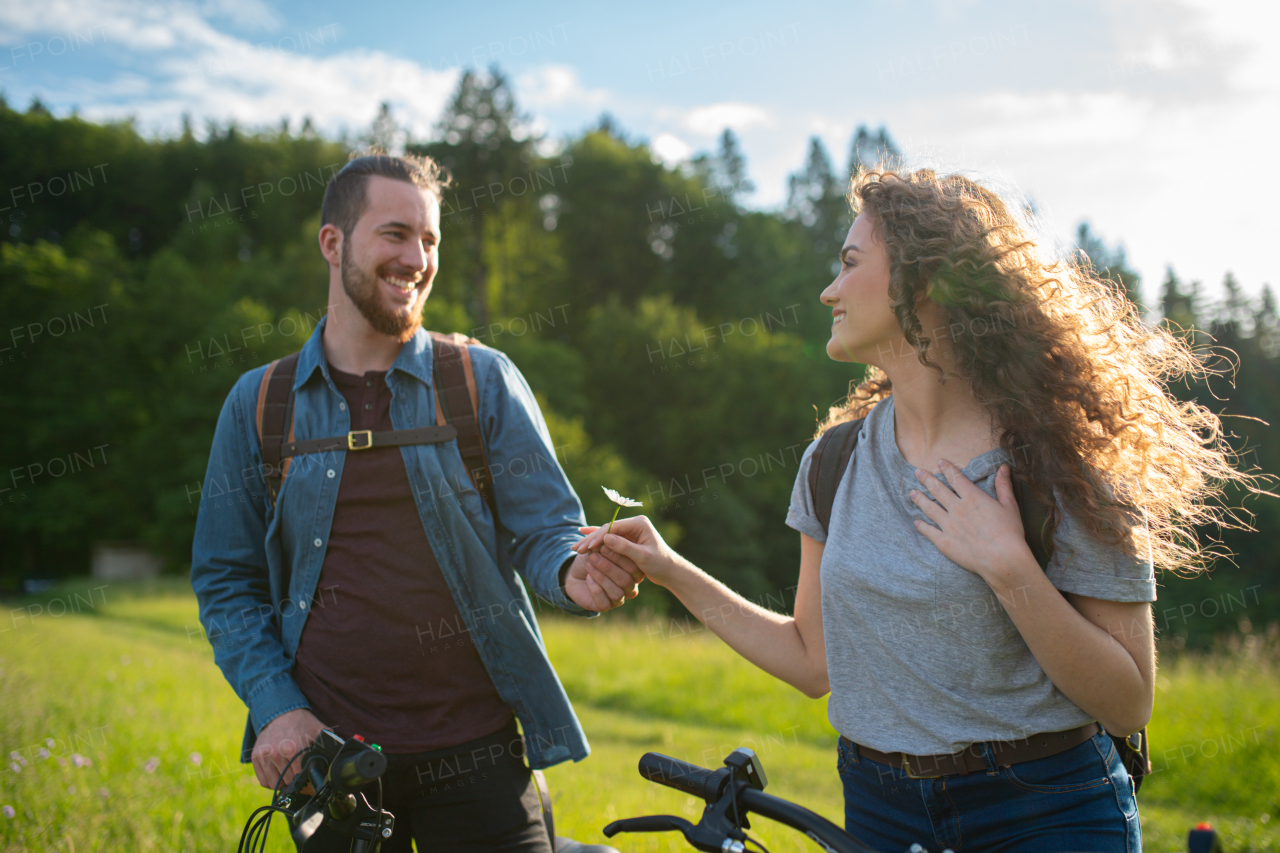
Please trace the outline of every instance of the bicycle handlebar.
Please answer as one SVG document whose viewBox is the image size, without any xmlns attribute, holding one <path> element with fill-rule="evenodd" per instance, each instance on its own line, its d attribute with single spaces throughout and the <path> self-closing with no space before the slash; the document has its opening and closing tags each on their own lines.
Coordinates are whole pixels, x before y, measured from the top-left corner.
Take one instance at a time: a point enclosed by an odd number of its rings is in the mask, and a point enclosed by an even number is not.
<svg viewBox="0 0 1280 853">
<path fill-rule="evenodd" d="M 799 805 L 752 788 L 745 788 L 739 791 L 739 802 L 749 811 L 791 827 L 805 834 L 823 846 L 838 853 L 875 853 L 872 849 L 860 843 L 831 821 Z"/>
<path fill-rule="evenodd" d="M 709 802 L 718 798 L 723 791 L 725 784 L 730 777 L 730 771 L 724 768 L 712 771 L 662 754 L 650 752 L 643 755 L 639 762 L 639 772 L 646 780 L 661 784 L 703 799 Z"/>
<path fill-rule="evenodd" d="M 877 853 L 850 836 L 834 823 L 799 805 L 766 793 L 738 777 L 728 768 L 712 770 L 657 753 L 646 753 L 639 761 L 639 772 L 646 779 L 704 799 L 710 805 L 715 804 L 719 807 L 707 811 L 726 812 L 727 801 L 734 797 L 742 811 L 751 812 L 799 830 L 831 853 Z M 705 827 L 710 815 L 704 814 L 703 821 L 696 826 L 681 818 L 667 815 L 659 815 L 619 820 L 608 825 L 603 832 L 609 837 L 621 831 L 661 831 L 679 828 L 691 844 L 700 849 L 719 851 L 734 837 L 723 833 L 723 827 Z"/>
</svg>

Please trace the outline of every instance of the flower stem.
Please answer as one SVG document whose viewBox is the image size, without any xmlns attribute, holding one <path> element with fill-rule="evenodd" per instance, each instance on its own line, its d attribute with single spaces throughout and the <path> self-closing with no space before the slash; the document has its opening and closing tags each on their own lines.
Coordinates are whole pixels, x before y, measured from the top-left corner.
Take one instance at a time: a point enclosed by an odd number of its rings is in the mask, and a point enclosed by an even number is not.
<svg viewBox="0 0 1280 853">
<path fill-rule="evenodd" d="M 615 510 L 615 514 L 611 520 L 610 524 L 605 533 L 608 534 L 611 530 L 612 525 L 616 519 L 619 512 L 620 512 L 621 506 L 618 506 Z"/>
</svg>

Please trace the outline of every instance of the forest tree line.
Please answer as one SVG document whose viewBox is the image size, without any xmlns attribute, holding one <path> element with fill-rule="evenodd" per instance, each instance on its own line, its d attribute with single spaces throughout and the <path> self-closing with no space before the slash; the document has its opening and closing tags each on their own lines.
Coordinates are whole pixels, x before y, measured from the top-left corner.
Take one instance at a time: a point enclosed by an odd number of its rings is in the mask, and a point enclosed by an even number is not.
<svg viewBox="0 0 1280 853">
<path fill-rule="evenodd" d="M 423 322 L 429 329 L 464 332 L 510 354 L 539 395 L 561 463 L 594 522 L 613 514 L 600 485 L 637 498 L 675 546 L 747 596 L 789 607 L 798 561 L 797 536 L 782 524 L 799 461 L 821 413 L 846 394 L 862 369 L 826 357 L 830 313 L 819 301 L 851 218 L 845 196 L 853 169 L 899 155 L 887 131 L 859 127 L 839 167 L 816 137 L 789 182 L 787 204 L 779 211 L 751 210 L 740 199 L 750 188 L 737 139 L 726 129 L 715 152 L 669 168 L 610 118 L 555 145 L 533 135 L 502 74 L 465 74 L 431 140 L 409 140 L 406 150 L 436 157 L 454 176 L 441 201 L 441 264 Z M 8 437 L 0 446 L 0 587 L 14 588 L 23 579 L 85 574 L 92 542 L 138 541 L 163 557 L 168 572 L 186 572 L 209 446 L 221 403 L 239 374 L 300 348 L 326 310 L 327 269 L 315 243 L 324 184 L 357 147 L 404 138 L 387 108 L 361 139 L 330 140 L 286 120 L 270 132 L 210 123 L 199 139 L 188 123 L 176 138 L 145 139 L 130 122 L 103 124 L 53 116 L 38 100 L 21 112 L 0 100 L 0 412 Z M 1198 346 L 1228 347 L 1239 361 L 1235 381 L 1177 387 L 1177 393 L 1220 412 L 1247 464 L 1280 473 L 1280 450 L 1268 425 L 1280 411 L 1280 326 L 1271 289 L 1252 299 L 1228 273 L 1224 301 L 1208 301 L 1199 283 L 1180 281 L 1171 267 L 1145 309 L 1149 322 L 1174 322 Z M 1258 533 L 1209 531 L 1238 556 L 1199 579 L 1163 578 L 1156 610 L 1159 630 L 1198 645 L 1222 631 L 1259 631 L 1280 619 L 1275 538 L 1280 532 L 1278 501 L 1249 501 Z M 1120 250 L 1106 246 L 1081 222 L 1076 243 L 1096 267 L 1140 301 L 1144 289 Z M 647 587 L 647 602 L 662 609 L 673 601 Z"/>
</svg>

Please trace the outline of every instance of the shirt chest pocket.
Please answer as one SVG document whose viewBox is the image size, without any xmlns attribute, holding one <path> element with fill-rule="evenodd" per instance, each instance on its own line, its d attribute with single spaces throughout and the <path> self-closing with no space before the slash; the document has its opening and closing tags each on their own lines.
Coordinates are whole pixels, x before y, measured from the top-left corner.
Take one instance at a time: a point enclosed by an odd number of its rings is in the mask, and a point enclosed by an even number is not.
<svg viewBox="0 0 1280 853">
<path fill-rule="evenodd" d="M 943 636 L 952 638 L 961 647 L 984 649 L 1000 648 L 1019 638 L 1018 630 L 1006 611 L 1005 607 L 982 578 L 956 564 L 940 554 L 934 568 L 934 610 L 933 617 Z M 1016 606 L 1016 590 L 1009 605 Z"/>
</svg>

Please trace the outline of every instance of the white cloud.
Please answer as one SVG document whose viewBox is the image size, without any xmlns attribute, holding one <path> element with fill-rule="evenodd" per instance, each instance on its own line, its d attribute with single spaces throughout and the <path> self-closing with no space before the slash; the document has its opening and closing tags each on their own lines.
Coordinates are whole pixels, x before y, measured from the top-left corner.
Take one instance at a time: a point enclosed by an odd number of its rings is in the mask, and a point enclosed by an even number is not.
<svg viewBox="0 0 1280 853">
<path fill-rule="evenodd" d="M 230 18 L 240 25 L 263 27 L 274 23 L 269 11 L 256 0 L 212 0 L 200 7 L 178 2 L 161 8 L 136 0 L 50 0 L 42 4 L 14 4 L 0 7 L 0 26 L 34 38 L 67 31 L 64 21 L 75 21 L 74 31 L 97 32 L 104 49 L 127 48 L 122 67 L 146 67 L 149 76 L 123 70 L 105 79 L 63 79 L 60 90 L 46 84 L 41 91 L 51 103 L 91 101 L 82 114 L 95 121 L 134 115 L 146 131 L 174 132 L 183 113 L 197 122 L 234 120 L 250 127 L 274 126 L 285 116 L 297 124 L 306 115 L 320 131 L 335 135 L 369 127 L 381 102 L 390 102 L 397 121 L 419 139 L 428 136 L 457 82 L 457 70 L 434 71 L 386 53 L 358 48 L 332 53 L 341 46 L 341 31 L 336 24 L 252 43 L 217 30 L 204 16 L 207 12 Z"/>
<path fill-rule="evenodd" d="M 1127 59 L 1138 67 L 1169 73 L 1180 72 L 1200 78 L 1211 77 L 1225 87 L 1238 92 L 1266 90 L 1274 92 L 1280 87 L 1280 56 L 1274 49 L 1276 36 L 1280 31 L 1280 5 L 1249 0 L 1113 0 L 1104 7 L 1125 35 L 1123 51 Z"/>
<path fill-rule="evenodd" d="M 602 89 L 587 90 L 581 83 L 574 68 L 563 65 L 551 64 L 542 66 L 517 78 L 515 85 L 518 103 L 534 108 L 553 109 L 584 106 L 596 110 L 610 102 L 610 93 Z"/>
<path fill-rule="evenodd" d="M 952 116 L 972 143 L 1033 145 L 1049 148 L 1098 143 L 1119 143 L 1134 140 L 1151 116 L 1151 104 L 1147 99 L 1120 92 L 1099 93 L 1050 91 L 1033 93 L 994 92 L 958 101 Z M 930 109 L 938 109 L 940 105 L 932 104 Z"/>
<path fill-rule="evenodd" d="M 707 136 L 716 136 L 726 128 L 738 131 L 757 125 L 768 125 L 772 123 L 771 115 L 764 108 L 751 104 L 735 102 L 724 102 L 696 108 L 686 113 L 682 122 L 684 127 L 696 134 Z"/>
<path fill-rule="evenodd" d="M 653 139 L 650 145 L 650 149 L 663 163 L 669 167 L 687 159 L 692 150 L 688 144 L 671 133 L 661 133 Z"/>
<path fill-rule="evenodd" d="M 25 36 L 39 35 L 62 36 L 78 33 L 101 32 L 106 42 L 141 51 L 173 49 L 181 45 L 187 48 L 202 49 L 214 48 L 233 40 L 216 31 L 190 4 L 177 3 L 162 7 L 131 0 L 49 0 L 41 3 L 16 3 L 0 6 L 0 25 Z"/>
<path fill-rule="evenodd" d="M 1183 278 L 1202 280 L 1214 295 L 1225 272 L 1231 268 L 1246 287 L 1255 290 L 1265 281 L 1276 282 L 1279 269 L 1268 253 L 1253 248 L 1270 244 L 1280 225 L 1280 219 L 1264 200 L 1280 194 L 1280 180 L 1271 169 L 1250 167 L 1269 162 L 1280 113 L 1273 99 L 1229 91 L 1210 103 L 1193 99 L 1181 104 L 1148 93 L 1058 91 L 1034 95 L 998 92 L 912 104 L 890 118 L 912 166 L 972 171 L 1002 192 L 1017 188 L 1036 200 L 1047 219 L 1045 228 L 1068 242 L 1079 219 L 1089 219 L 1099 230 L 1125 242 L 1130 261 L 1142 275 L 1148 298 L 1154 298 L 1166 265 L 1172 263 Z"/>
</svg>

